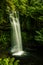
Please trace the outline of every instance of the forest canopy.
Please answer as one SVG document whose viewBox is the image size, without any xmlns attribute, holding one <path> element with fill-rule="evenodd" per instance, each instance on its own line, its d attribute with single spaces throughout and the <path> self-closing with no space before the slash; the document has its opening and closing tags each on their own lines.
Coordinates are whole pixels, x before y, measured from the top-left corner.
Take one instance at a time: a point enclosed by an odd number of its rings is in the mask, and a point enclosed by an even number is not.
<svg viewBox="0 0 43 65">
<path fill-rule="evenodd" d="M 1 0 L 0 3 L 0 22 L 3 21 L 4 15 L 5 15 L 5 11 L 9 10 L 7 9 L 13 9 L 11 10 L 16 9 L 20 12 L 21 15 L 30 16 L 36 20 L 38 20 L 43 21 L 43 1 L 41 0 Z M 34 4 L 33 5 L 33 3 L 34 3 Z"/>
</svg>

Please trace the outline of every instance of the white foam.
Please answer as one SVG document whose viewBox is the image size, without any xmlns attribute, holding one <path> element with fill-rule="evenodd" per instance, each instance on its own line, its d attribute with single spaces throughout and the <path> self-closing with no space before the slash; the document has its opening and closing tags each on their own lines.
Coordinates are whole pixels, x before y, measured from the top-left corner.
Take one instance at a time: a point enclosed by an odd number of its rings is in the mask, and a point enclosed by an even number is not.
<svg viewBox="0 0 43 65">
<path fill-rule="evenodd" d="M 20 56 L 24 54 L 24 51 L 20 51 L 15 53 L 11 54 L 14 56 Z"/>
</svg>

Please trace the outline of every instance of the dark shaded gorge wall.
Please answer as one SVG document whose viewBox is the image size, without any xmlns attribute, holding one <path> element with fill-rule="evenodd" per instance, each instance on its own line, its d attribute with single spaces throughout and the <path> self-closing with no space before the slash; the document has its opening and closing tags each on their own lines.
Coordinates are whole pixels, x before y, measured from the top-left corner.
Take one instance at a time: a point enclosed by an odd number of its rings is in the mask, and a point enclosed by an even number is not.
<svg viewBox="0 0 43 65">
<path fill-rule="evenodd" d="M 35 20 L 35 19 L 29 16 L 27 18 L 24 14 L 24 16 L 20 16 L 21 29 L 22 36 L 22 40 L 24 48 L 26 49 L 27 48 L 36 49 L 40 48 L 40 51 L 42 46 L 43 48 L 43 41 L 41 39 L 43 39 L 43 36 L 42 38 L 43 35 L 42 33 L 43 33 L 43 32 L 40 32 L 43 30 L 43 23 L 42 25 L 43 22 L 39 20 Z M 40 34 L 42 35 L 41 38 L 40 39 Z M 35 32 L 38 31 L 39 33 Z M 38 39 L 35 38 L 36 36 L 37 38 Z M 38 36 L 39 36 L 39 37 L 38 38 Z"/>
</svg>

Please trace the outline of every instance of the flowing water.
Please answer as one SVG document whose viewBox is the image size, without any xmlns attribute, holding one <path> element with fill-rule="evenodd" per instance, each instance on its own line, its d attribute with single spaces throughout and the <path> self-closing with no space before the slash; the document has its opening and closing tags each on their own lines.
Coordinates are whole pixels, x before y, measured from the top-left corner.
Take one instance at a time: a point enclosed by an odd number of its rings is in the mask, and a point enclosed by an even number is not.
<svg viewBox="0 0 43 65">
<path fill-rule="evenodd" d="M 21 33 L 20 28 L 19 17 L 19 13 L 15 12 L 16 13 L 10 13 L 10 21 L 12 29 L 11 35 L 12 41 L 11 39 L 11 44 L 12 48 L 11 46 L 11 51 L 13 54 L 14 55 L 22 55 L 24 52 L 22 48 L 22 44 Z"/>
</svg>

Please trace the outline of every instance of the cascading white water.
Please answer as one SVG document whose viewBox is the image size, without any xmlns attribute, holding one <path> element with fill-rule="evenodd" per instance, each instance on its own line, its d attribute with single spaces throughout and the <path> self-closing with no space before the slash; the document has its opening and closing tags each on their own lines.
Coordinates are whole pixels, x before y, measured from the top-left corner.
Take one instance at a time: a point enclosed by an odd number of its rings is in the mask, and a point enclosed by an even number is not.
<svg viewBox="0 0 43 65">
<path fill-rule="evenodd" d="M 24 52 L 22 48 L 22 44 L 21 33 L 20 29 L 19 16 L 18 17 L 19 13 L 15 12 L 15 15 L 14 13 L 10 13 L 10 19 L 12 30 L 12 32 L 11 37 L 12 35 L 11 39 L 12 38 L 11 42 L 12 40 L 11 45 L 12 43 L 11 51 L 13 54 L 14 55 L 22 55 Z"/>
</svg>

